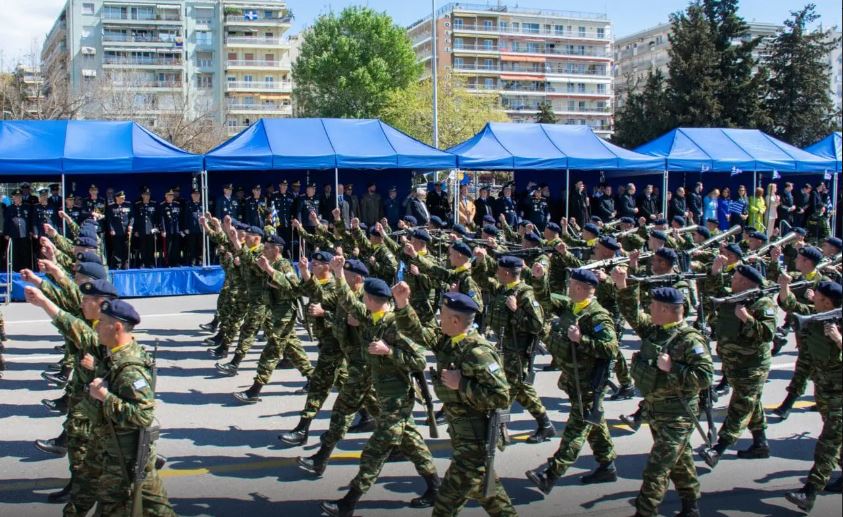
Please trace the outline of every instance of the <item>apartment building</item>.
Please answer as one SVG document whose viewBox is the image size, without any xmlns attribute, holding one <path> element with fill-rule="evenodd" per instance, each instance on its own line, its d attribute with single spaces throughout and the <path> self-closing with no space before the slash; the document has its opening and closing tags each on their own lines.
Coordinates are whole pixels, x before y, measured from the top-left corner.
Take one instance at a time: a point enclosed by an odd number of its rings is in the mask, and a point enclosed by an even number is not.
<svg viewBox="0 0 843 517">
<path fill-rule="evenodd" d="M 71 96 L 97 95 L 97 101 L 86 107 L 83 116 L 95 117 L 134 118 L 153 127 L 164 115 L 177 114 L 190 118 L 209 115 L 228 126 L 232 134 L 262 117 L 292 115 L 291 100 L 289 46 L 283 37 L 293 21 L 285 2 L 274 0 L 161 0 L 154 2 L 131 0 L 68 0 L 45 41 L 42 52 L 42 65 L 49 92 L 59 86 Z"/>
<path fill-rule="evenodd" d="M 464 78 L 468 89 L 473 92 L 498 94 L 509 117 L 515 122 L 535 122 L 540 103 L 549 102 L 561 123 L 588 125 L 604 136 L 611 134 L 613 116 L 612 97 L 612 26 L 606 14 L 477 4 L 449 3 L 436 12 L 437 49 L 437 68 L 440 73 L 450 72 Z M 407 30 L 419 61 L 425 64 L 427 77 L 430 73 L 433 52 L 431 15 L 412 24 Z"/>
<path fill-rule="evenodd" d="M 13 73 L 14 78 L 17 83 L 23 97 L 23 102 L 22 107 L 27 113 L 29 118 L 40 118 L 42 110 L 42 106 L 44 98 L 43 85 L 43 78 L 40 69 L 36 66 L 30 66 L 18 64 Z"/>
<path fill-rule="evenodd" d="M 827 62 L 830 68 L 830 91 L 837 110 L 843 109 L 843 42 L 840 41 L 843 34 L 840 30 L 833 30 L 830 34 L 831 39 L 837 41 L 837 46 L 827 55 Z"/>
</svg>

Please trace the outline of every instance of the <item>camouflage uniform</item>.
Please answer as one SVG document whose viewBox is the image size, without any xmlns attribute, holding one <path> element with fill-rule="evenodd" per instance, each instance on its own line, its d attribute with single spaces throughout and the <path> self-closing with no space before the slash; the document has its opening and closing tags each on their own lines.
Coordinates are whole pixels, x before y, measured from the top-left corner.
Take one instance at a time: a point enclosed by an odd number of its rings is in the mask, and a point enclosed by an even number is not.
<svg viewBox="0 0 843 517">
<path fill-rule="evenodd" d="M 755 433 L 764 432 L 767 426 L 766 418 L 761 400 L 761 396 L 771 365 L 771 344 L 776 328 L 776 306 L 772 299 L 763 296 L 746 307 L 751 316 L 746 323 L 742 322 L 734 315 L 735 304 L 723 303 L 717 308 L 716 325 L 717 353 L 721 357 L 723 373 L 733 388 L 726 418 L 722 425 L 718 435 L 720 441 L 727 445 L 735 443 L 745 428 Z M 725 275 L 714 275 L 706 280 L 709 285 L 708 290 L 724 295 L 730 294 L 730 290 L 723 285 Z"/>
<path fill-rule="evenodd" d="M 808 476 L 807 484 L 813 485 L 817 492 L 823 491 L 836 465 L 843 467 L 841 460 L 841 444 L 843 444 L 843 360 L 840 349 L 825 335 L 824 322 L 812 322 L 807 324 L 802 334 L 802 343 L 800 349 L 800 356 L 808 366 L 811 378 L 815 385 L 815 395 L 817 406 L 823 421 L 823 427 L 816 445 L 814 455 L 814 464 Z M 797 314 L 810 314 L 815 312 L 812 304 L 801 303 L 792 293 L 780 304 L 784 310 Z"/>
<path fill-rule="evenodd" d="M 483 495 L 482 486 L 485 470 L 488 420 L 490 411 L 505 409 L 509 406 L 509 386 L 501 369 L 501 361 L 495 349 L 479 334 L 473 330 L 462 336 L 453 338 L 444 335 L 437 329 L 423 326 L 412 307 L 408 306 L 395 312 L 399 331 L 425 346 L 434 352 L 440 369 L 459 369 L 464 380 L 459 390 L 450 390 L 441 383 L 438 377 L 433 379 L 434 390 L 441 401 L 447 419 L 453 457 L 438 493 L 433 511 L 435 517 L 456 516 L 470 498 L 477 500 L 490 516 L 516 516 L 516 512 L 500 480 L 496 476 L 494 496 L 487 498 Z"/>
<path fill-rule="evenodd" d="M 418 473 L 424 477 L 436 476 L 436 470 L 429 450 L 414 423 L 412 411 L 415 404 L 415 393 L 412 372 L 422 372 L 426 365 L 423 349 L 397 331 L 395 312 L 386 312 L 379 317 L 369 313 L 360 299 L 355 296 L 345 281 L 340 280 L 337 287 L 338 302 L 348 308 L 349 312 L 361 323 L 361 338 L 366 361 L 370 368 L 373 387 L 381 411 L 376 420 L 376 427 L 362 452 L 359 471 L 349 485 L 351 489 L 364 493 L 374 484 L 393 449 L 399 450 L 413 462 Z M 366 352 L 367 344 L 380 339 L 387 343 L 392 349 L 390 354 L 382 356 L 371 355 Z"/>
<path fill-rule="evenodd" d="M 442 266 L 435 262 L 429 257 L 418 256 L 410 260 L 410 264 L 417 265 L 422 275 L 427 275 L 449 287 L 455 283 L 458 291 L 472 298 L 479 308 L 479 313 L 482 313 L 484 307 L 482 291 L 473 278 L 470 262 L 458 268 L 449 269 Z"/>
<path fill-rule="evenodd" d="M 230 249 L 230 242 L 224 232 L 213 232 L 209 235 L 220 245 L 219 254 L 221 258 L 220 262 L 225 272 L 225 281 L 218 302 L 220 348 L 227 350 L 236 337 L 239 329 L 248 309 L 247 298 L 244 291 L 244 280 L 241 266 L 236 264 L 234 258 L 235 252 Z M 231 253 L 231 258 L 227 258 L 227 251 Z"/>
<path fill-rule="evenodd" d="M 644 397 L 644 407 L 648 417 L 654 442 L 642 476 L 643 483 L 635 504 L 638 516 L 658 515 L 658 508 L 672 480 L 682 500 L 696 502 L 700 497 L 700 484 L 697 478 L 690 439 L 695 427 L 694 419 L 699 410 L 699 392 L 711 385 L 713 374 L 713 363 L 704 337 L 697 331 L 683 322 L 676 325 L 654 326 L 648 314 L 640 310 L 638 286 L 633 284 L 619 292 L 620 308 L 626 320 L 641 339 L 641 349 L 633 357 L 632 372 L 636 385 Z M 671 357 L 673 365 L 670 372 L 664 372 L 655 365 L 659 353 L 666 353 Z"/>
<path fill-rule="evenodd" d="M 425 274 L 413 275 L 405 270 L 404 281 L 411 287 L 411 298 L 410 303 L 416 311 L 419 317 L 425 325 L 435 325 L 436 304 L 437 292 L 440 287 L 440 283 L 430 276 Z M 419 252 L 417 257 L 423 257 L 437 264 L 439 260 L 433 256 L 428 252 Z M 402 254 L 402 260 L 408 263 L 412 261 L 407 256 Z"/>
<path fill-rule="evenodd" d="M 250 249 L 243 245 L 236 253 L 240 260 L 239 268 L 245 285 L 243 297 L 246 308 L 245 316 L 239 330 L 239 342 L 232 363 L 238 365 L 247 354 L 254 342 L 259 329 L 263 326 L 268 315 L 268 308 L 265 290 L 266 286 L 266 274 L 253 264 L 262 253 L 264 245 L 260 244 Z"/>
</svg>

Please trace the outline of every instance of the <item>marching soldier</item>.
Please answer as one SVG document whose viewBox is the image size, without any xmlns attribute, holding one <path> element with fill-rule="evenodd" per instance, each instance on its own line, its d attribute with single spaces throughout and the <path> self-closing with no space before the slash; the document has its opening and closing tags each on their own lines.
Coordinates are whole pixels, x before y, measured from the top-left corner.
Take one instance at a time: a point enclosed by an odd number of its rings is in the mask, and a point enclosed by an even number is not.
<svg viewBox="0 0 843 517">
<path fill-rule="evenodd" d="M 633 356 L 632 373 L 636 385 L 644 397 L 644 404 L 654 441 L 642 476 L 643 480 L 639 494 L 635 501 L 636 516 L 648 517 L 658 515 L 658 507 L 667 492 L 669 481 L 673 481 L 682 501 L 681 517 L 699 517 L 700 484 L 697 478 L 690 441 L 699 409 L 699 392 L 712 384 L 713 363 L 704 337 L 695 329 L 684 322 L 685 295 L 671 287 L 656 288 L 651 293 L 651 300 L 647 313 L 640 309 L 638 285 L 627 286 L 625 270 L 616 267 L 612 272 L 612 277 L 619 290 L 620 307 L 624 317 L 641 339 L 641 349 Z"/>
<path fill-rule="evenodd" d="M 159 222 L 158 207 L 150 198 L 151 194 L 149 189 L 147 188 L 141 190 L 141 200 L 137 201 L 134 206 L 134 230 L 133 234 L 138 243 L 138 248 L 140 256 L 140 268 L 151 268 L 156 266 L 156 245 L 155 241 Z"/>
<path fill-rule="evenodd" d="M 476 314 L 482 314 L 484 308 L 482 293 L 478 285 L 472 277 L 472 260 L 474 256 L 472 249 L 463 241 L 456 241 L 451 244 L 448 254 L 450 269 L 439 265 L 428 256 L 420 256 L 412 245 L 408 243 L 404 247 L 404 255 L 408 257 L 410 267 L 416 266 L 421 275 L 429 276 L 445 284 L 450 292 L 459 292 L 471 298 L 478 307 Z"/>
<path fill-rule="evenodd" d="M 181 264 L 181 238 L 182 234 L 181 227 L 181 207 L 175 200 L 175 192 L 170 190 L 165 193 L 165 201 L 159 206 L 160 223 L 162 243 L 162 249 L 165 262 L 168 267 L 177 266 Z"/>
<path fill-rule="evenodd" d="M 568 420 L 558 449 L 545 465 L 533 471 L 527 471 L 526 476 L 545 494 L 549 494 L 555 482 L 576 461 L 583 443 L 587 440 L 599 464 L 594 472 L 581 478 L 584 484 L 613 482 L 618 479 L 614 462 L 616 455 L 605 418 L 601 415 L 599 424 L 595 425 L 587 418 L 597 405 L 602 404 L 602 394 L 611 371 L 606 365 L 610 365 L 619 351 L 613 316 L 599 304 L 595 296 L 598 278 L 592 271 L 579 269 L 572 270 L 568 286 L 568 297 L 552 300 L 544 265 L 536 264 L 532 269 L 534 287 L 539 298 L 545 298 L 558 318 L 552 325 L 548 346 L 563 371 L 557 385 L 568 394 L 571 404 Z M 597 379 L 597 375 L 604 375 L 604 379 Z"/>
<path fill-rule="evenodd" d="M 412 260 L 405 260 L 410 264 L 403 279 L 410 285 L 411 290 L 412 304 L 423 324 L 431 326 L 435 319 L 435 302 L 437 293 L 438 283 L 432 278 L 427 275 L 422 275 L 418 266 L 411 264 Z M 412 230 L 410 244 L 414 249 L 416 256 L 427 257 L 432 261 L 437 260 L 429 254 L 428 246 L 432 239 L 430 233 L 422 227 Z"/>
<path fill-rule="evenodd" d="M 30 238 L 30 221 L 33 208 L 30 204 L 24 204 L 21 191 L 16 189 L 12 194 L 12 204 L 4 208 L 4 238 L 12 244 L 12 262 L 14 272 L 26 268 L 32 268 L 32 244 Z"/>
<path fill-rule="evenodd" d="M 181 225 L 184 235 L 185 244 L 184 251 L 184 264 L 190 266 L 197 266 L 202 264 L 203 260 L 203 247 L 204 235 L 202 231 L 202 226 L 199 221 L 203 214 L 203 209 L 201 199 L 201 194 L 198 188 L 193 188 L 191 192 L 191 198 L 182 207 L 182 216 L 183 220 Z"/>
<path fill-rule="evenodd" d="M 125 191 L 118 191 L 114 197 L 114 202 L 108 208 L 106 214 L 106 225 L 111 243 L 110 247 L 111 255 L 109 258 L 109 267 L 113 269 L 128 269 L 129 265 L 129 246 L 132 234 L 132 228 L 134 223 L 133 216 L 133 211 L 131 205 L 125 201 Z"/>
</svg>

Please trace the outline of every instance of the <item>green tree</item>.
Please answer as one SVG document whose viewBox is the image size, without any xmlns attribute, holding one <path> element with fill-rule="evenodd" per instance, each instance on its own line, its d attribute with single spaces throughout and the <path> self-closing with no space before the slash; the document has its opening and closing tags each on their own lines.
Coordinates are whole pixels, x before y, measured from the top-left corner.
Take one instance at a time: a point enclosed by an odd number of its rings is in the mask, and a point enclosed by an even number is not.
<svg viewBox="0 0 843 517">
<path fill-rule="evenodd" d="M 472 137 L 488 122 L 502 122 L 508 120 L 497 95 L 486 93 L 474 93 L 466 89 L 465 81 L 453 74 L 442 74 L 438 80 L 438 120 L 440 148 L 448 148 Z M 382 120 L 413 137 L 428 144 L 432 144 L 433 115 L 432 80 L 428 79 L 414 83 L 405 89 L 392 92 L 381 114 Z"/>
<path fill-rule="evenodd" d="M 615 132 L 612 138 L 613 142 L 625 147 L 632 148 L 652 140 L 675 127 L 673 117 L 671 113 L 671 101 L 664 75 L 660 70 L 651 70 L 648 74 L 640 91 L 635 88 L 629 88 L 630 93 L 627 97 L 625 103 L 616 113 Z"/>
<path fill-rule="evenodd" d="M 831 31 L 810 31 L 806 28 L 820 18 L 813 4 L 808 4 L 803 9 L 791 13 L 792 17 L 784 22 L 785 28 L 775 39 L 771 46 L 769 62 L 770 77 L 769 84 L 770 92 L 766 102 L 771 119 L 769 131 L 778 137 L 797 146 L 802 147 L 818 140 L 839 126 L 841 113 L 836 111 L 829 91 L 830 77 L 830 68 L 826 60 L 828 53 L 839 43 L 839 39 L 832 38 Z"/>
<path fill-rule="evenodd" d="M 320 16 L 311 29 L 305 32 L 298 59 L 293 65 L 294 95 L 299 115 L 313 117 L 373 118 L 379 116 L 383 107 L 393 92 L 408 87 L 419 78 L 421 70 L 405 30 L 395 24 L 390 16 L 365 7 L 350 7 L 343 10 L 338 16 L 332 13 Z"/>
<path fill-rule="evenodd" d="M 555 113 L 551 102 L 546 100 L 538 104 L 539 112 L 536 118 L 536 123 L 554 124 L 558 123 L 558 118 Z"/>
</svg>

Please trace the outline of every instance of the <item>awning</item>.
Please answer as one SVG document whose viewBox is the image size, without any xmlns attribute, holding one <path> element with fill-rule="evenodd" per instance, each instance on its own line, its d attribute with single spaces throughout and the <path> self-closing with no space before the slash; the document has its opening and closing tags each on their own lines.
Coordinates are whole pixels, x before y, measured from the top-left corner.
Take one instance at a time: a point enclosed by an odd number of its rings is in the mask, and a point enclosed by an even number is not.
<svg viewBox="0 0 843 517">
<path fill-rule="evenodd" d="M 547 62 L 545 57 L 532 56 L 528 56 L 513 54 L 508 54 L 502 53 L 500 57 L 501 61 L 517 61 L 521 62 L 542 63 Z"/>
<path fill-rule="evenodd" d="M 545 80 L 545 75 L 514 75 L 502 74 L 501 77 L 502 80 L 537 80 L 541 81 Z"/>
<path fill-rule="evenodd" d="M 834 132 L 825 138 L 814 144 L 804 149 L 804 150 L 822 158 L 834 160 L 836 166 L 835 171 L 839 171 L 843 170 L 843 138 L 841 138 L 841 132 Z"/>
</svg>

